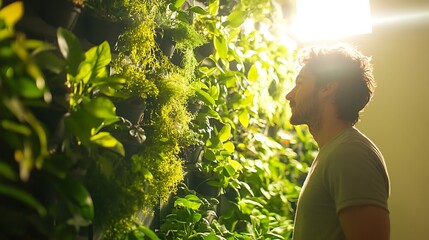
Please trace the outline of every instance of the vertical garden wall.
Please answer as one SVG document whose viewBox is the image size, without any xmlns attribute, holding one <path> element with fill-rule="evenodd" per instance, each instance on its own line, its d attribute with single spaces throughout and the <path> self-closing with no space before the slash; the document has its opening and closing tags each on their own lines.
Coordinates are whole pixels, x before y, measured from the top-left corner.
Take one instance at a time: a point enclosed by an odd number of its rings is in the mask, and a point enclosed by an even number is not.
<svg viewBox="0 0 429 240">
<path fill-rule="evenodd" d="M 303 179 L 316 148 L 306 129 L 293 127 L 288 122 L 288 106 L 284 97 L 294 81 L 294 50 L 282 44 L 265 29 L 278 21 L 278 11 L 274 2 L 262 0 L 223 1 L 219 0 L 199 1 L 107 0 L 63 1 L 77 18 L 63 22 L 47 14 L 47 6 L 53 6 L 52 0 L 10 1 L 0 11 L 0 180 L 0 238 L 15 239 L 289 239 L 292 231 L 295 204 Z M 43 31 L 37 31 L 36 20 L 42 24 Z"/>
</svg>

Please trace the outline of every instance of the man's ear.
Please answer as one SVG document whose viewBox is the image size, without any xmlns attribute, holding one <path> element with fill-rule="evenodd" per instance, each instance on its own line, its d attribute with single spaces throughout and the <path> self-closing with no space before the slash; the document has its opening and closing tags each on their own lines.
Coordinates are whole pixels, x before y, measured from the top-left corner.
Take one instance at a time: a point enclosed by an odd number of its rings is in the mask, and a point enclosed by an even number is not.
<svg viewBox="0 0 429 240">
<path fill-rule="evenodd" d="M 339 82 L 337 81 L 332 81 L 328 82 L 321 87 L 319 92 L 321 97 L 333 97 L 338 89 L 339 87 Z"/>
</svg>

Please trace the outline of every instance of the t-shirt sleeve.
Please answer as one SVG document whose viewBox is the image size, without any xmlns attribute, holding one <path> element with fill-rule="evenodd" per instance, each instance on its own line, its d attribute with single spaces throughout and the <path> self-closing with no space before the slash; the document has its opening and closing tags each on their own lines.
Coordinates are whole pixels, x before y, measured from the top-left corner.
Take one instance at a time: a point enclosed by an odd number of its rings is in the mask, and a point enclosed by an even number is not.
<svg viewBox="0 0 429 240">
<path fill-rule="evenodd" d="M 326 170 L 327 183 L 330 194 L 334 200 L 337 214 L 346 207 L 362 205 L 371 205 L 380 207 L 388 210 L 387 201 L 389 194 L 389 180 L 383 162 L 375 152 L 365 146 L 349 146 L 341 146 L 330 155 L 328 164 Z"/>
</svg>

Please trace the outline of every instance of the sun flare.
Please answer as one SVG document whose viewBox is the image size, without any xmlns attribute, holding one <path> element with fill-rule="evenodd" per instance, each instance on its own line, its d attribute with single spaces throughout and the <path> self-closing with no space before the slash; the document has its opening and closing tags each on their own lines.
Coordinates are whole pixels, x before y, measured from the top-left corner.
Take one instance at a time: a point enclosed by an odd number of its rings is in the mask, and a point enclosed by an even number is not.
<svg viewBox="0 0 429 240">
<path fill-rule="evenodd" d="M 369 0 L 298 0 L 296 3 L 296 7 L 297 13 L 294 26 L 294 31 L 301 42 L 331 39 L 352 35 L 370 33 L 372 30 L 371 18 Z"/>
</svg>

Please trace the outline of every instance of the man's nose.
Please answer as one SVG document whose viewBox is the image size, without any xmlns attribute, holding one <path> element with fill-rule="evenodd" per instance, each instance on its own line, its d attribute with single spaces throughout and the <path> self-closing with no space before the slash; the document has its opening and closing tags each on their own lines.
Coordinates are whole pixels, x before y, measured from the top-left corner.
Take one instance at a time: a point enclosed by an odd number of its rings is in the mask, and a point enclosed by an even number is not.
<svg viewBox="0 0 429 240">
<path fill-rule="evenodd" d="M 289 93 L 285 94 L 287 95 L 285 96 L 286 100 L 291 101 L 292 99 L 294 89 L 292 89 Z"/>
</svg>

